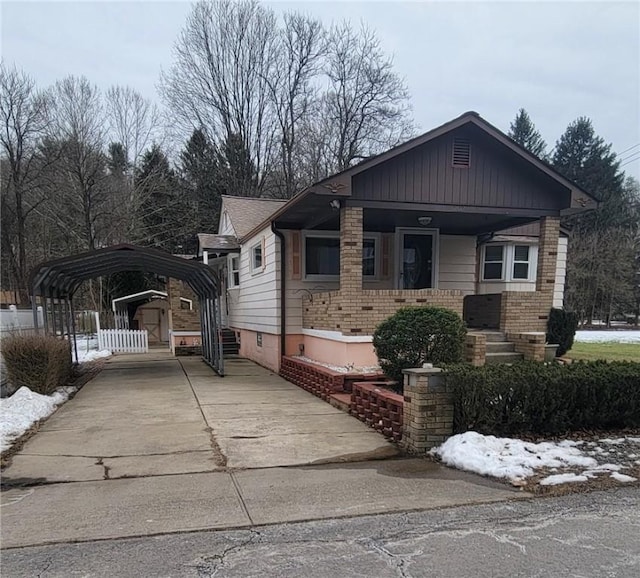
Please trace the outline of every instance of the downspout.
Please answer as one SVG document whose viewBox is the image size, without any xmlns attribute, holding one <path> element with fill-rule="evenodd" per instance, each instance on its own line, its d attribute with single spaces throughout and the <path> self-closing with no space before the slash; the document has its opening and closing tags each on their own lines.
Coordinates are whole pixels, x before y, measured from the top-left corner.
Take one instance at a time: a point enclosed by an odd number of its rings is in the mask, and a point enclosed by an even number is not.
<svg viewBox="0 0 640 578">
<path fill-rule="evenodd" d="M 280 269 L 281 273 L 280 280 L 280 339 L 281 357 L 285 356 L 286 338 L 286 304 L 285 300 L 286 294 L 286 271 L 285 238 L 283 233 L 276 228 L 275 221 L 271 221 L 271 230 L 280 239 Z"/>
</svg>

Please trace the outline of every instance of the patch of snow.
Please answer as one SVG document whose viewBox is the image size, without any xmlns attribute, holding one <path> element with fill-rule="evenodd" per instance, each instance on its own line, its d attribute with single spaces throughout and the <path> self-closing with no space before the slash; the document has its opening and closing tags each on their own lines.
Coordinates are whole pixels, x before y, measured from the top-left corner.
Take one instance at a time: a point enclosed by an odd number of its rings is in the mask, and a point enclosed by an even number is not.
<svg viewBox="0 0 640 578">
<path fill-rule="evenodd" d="M 296 356 L 296 359 L 324 367 L 333 371 L 341 373 L 359 373 L 363 374 L 374 373 L 379 373 L 381 370 L 379 366 L 363 366 L 357 367 L 353 365 L 342 366 L 338 366 L 322 362 L 303 356 Z"/>
<path fill-rule="evenodd" d="M 108 357 L 112 355 L 111 350 L 104 350 L 96 351 L 96 350 L 85 352 L 78 351 L 78 363 L 85 363 L 99 359 Z"/>
<path fill-rule="evenodd" d="M 565 473 L 561 474 L 552 475 L 542 479 L 539 483 L 544 486 L 551 485 L 558 485 L 568 483 L 584 482 L 588 481 L 588 477 L 585 475 L 578 475 L 574 473 Z"/>
<path fill-rule="evenodd" d="M 601 331 L 597 330 L 593 331 L 589 330 L 581 330 L 576 332 L 575 339 L 576 342 L 592 343 L 636 343 L 640 344 L 640 330 Z"/>
<path fill-rule="evenodd" d="M 617 445 L 624 443 L 626 440 L 626 438 L 614 438 L 616 439 L 608 438 L 601 438 L 599 441 L 602 443 Z"/>
<path fill-rule="evenodd" d="M 549 442 L 533 443 L 511 438 L 498 438 L 494 436 L 486 436 L 471 431 L 453 436 L 447 440 L 440 446 L 432 449 L 430 453 L 438 457 L 447 465 L 480 474 L 517 481 L 533 475 L 536 469 L 545 467 L 554 468 L 573 466 L 588 468 L 598 467 L 597 460 L 583 454 L 577 447 L 578 443 L 567 440 L 559 443 Z"/>
<path fill-rule="evenodd" d="M 603 464 L 582 472 L 582 475 L 592 478 L 600 474 L 607 473 L 616 472 L 624 468 L 616 464 L 615 464 Z"/>
<path fill-rule="evenodd" d="M 625 483 L 633 482 L 637 481 L 637 478 L 616 472 L 614 472 L 609 476 L 617 481 Z"/>
<path fill-rule="evenodd" d="M 12 442 L 26 432 L 34 423 L 47 417 L 55 411 L 56 407 L 66 401 L 74 388 L 62 388 L 51 395 L 43 395 L 33 392 L 28 388 L 23 386 L 11 396 L 0 400 L 0 413 L 2 417 L 0 424 L 0 451 L 4 451 L 10 447 Z"/>
</svg>

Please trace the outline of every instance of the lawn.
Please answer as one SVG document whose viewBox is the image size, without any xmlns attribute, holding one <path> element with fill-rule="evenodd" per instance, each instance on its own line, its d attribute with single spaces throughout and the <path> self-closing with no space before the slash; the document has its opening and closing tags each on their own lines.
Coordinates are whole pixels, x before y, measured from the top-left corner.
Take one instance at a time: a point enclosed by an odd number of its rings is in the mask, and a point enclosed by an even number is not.
<svg viewBox="0 0 640 578">
<path fill-rule="evenodd" d="M 594 360 L 603 359 L 609 361 L 633 361 L 640 362 L 640 344 L 636 343 L 594 343 L 576 342 L 566 356 L 578 360 Z"/>
</svg>

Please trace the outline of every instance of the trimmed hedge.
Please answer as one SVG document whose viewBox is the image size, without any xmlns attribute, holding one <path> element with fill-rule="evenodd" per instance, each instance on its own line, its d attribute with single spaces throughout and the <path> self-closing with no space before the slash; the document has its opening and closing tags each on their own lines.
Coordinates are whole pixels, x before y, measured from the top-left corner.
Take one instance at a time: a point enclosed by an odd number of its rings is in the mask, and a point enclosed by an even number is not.
<svg viewBox="0 0 640 578">
<path fill-rule="evenodd" d="M 573 345 L 576 331 L 578 326 L 578 319 L 575 313 L 566 311 L 561 309 L 553 308 L 550 312 L 547 327 L 546 341 L 550 344 L 558 344 L 558 348 L 556 352 L 556 356 L 561 356 L 571 349 Z"/>
<path fill-rule="evenodd" d="M 49 395 L 59 387 L 68 383 L 72 375 L 72 366 L 69 342 L 51 336 L 37 335 L 12 335 L 2 339 L 2 353 L 5 363 L 8 378 L 10 383 L 17 387 L 25 386 L 38 394 Z"/>
<path fill-rule="evenodd" d="M 462 361 L 466 331 L 464 323 L 458 314 L 448 309 L 428 306 L 424 307 L 407 307 L 400 309 L 393 315 L 381 323 L 376 329 L 373 336 L 373 343 L 381 368 L 387 376 L 401 384 L 403 380 L 402 370 L 421 367 L 426 362 L 437 364 L 452 363 Z"/>
<path fill-rule="evenodd" d="M 556 434 L 569 431 L 640 428 L 640 363 L 595 361 L 575 363 L 568 365 L 525 362 L 514 365 L 491 365 L 480 367 L 465 365 L 453 365 L 446 368 L 446 380 L 454 399 L 454 431 L 459 433 L 472 429 L 484 434 L 504 435 L 513 434 Z"/>
</svg>

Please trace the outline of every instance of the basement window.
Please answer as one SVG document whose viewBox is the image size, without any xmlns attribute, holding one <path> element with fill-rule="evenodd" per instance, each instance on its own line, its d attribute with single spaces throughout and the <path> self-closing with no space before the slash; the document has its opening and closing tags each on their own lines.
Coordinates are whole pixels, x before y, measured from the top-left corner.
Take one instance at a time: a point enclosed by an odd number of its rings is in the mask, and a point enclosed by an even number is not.
<svg viewBox="0 0 640 578">
<path fill-rule="evenodd" d="M 453 162 L 452 161 L 453 167 L 460 168 L 470 168 L 470 142 L 468 139 L 458 138 L 454 138 L 453 145 L 453 156 L 452 154 Z"/>
</svg>

